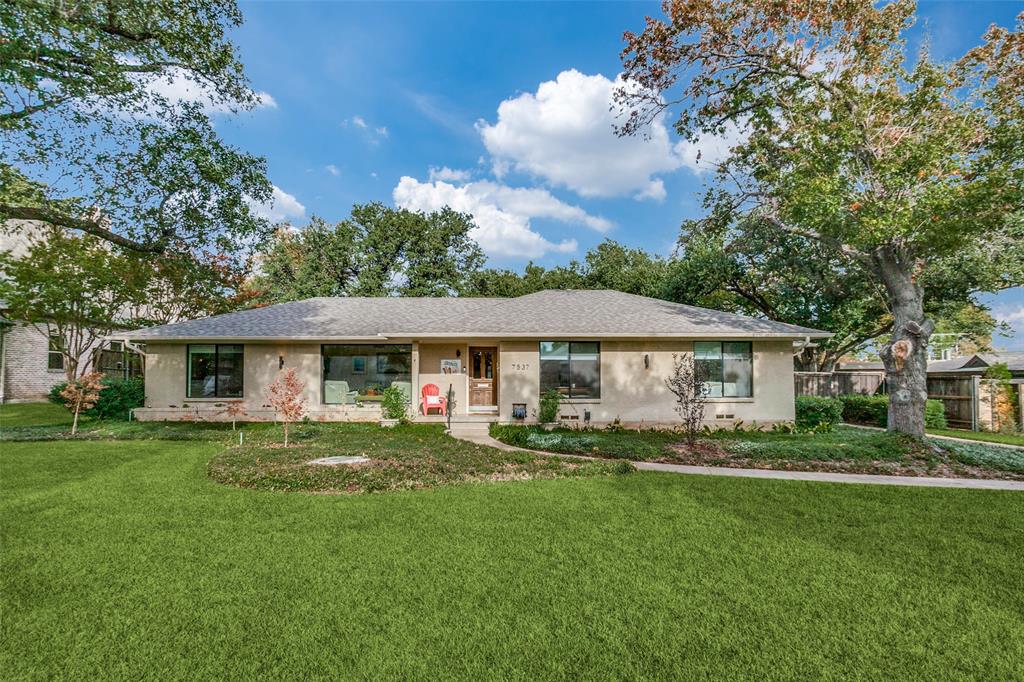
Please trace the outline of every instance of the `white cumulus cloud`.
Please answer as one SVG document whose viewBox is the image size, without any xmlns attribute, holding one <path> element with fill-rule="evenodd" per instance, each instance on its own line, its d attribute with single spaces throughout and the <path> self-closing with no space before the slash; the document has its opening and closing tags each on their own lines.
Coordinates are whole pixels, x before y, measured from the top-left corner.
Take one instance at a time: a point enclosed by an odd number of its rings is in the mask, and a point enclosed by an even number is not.
<svg viewBox="0 0 1024 682">
<path fill-rule="evenodd" d="M 618 79 L 614 81 L 602 75 L 587 75 L 572 69 L 560 73 L 555 80 L 541 83 L 535 93 L 524 93 L 499 104 L 497 121 L 493 124 L 483 121 L 478 122 L 478 130 L 494 161 L 494 171 L 500 177 L 510 166 L 568 188 L 586 197 L 599 197 L 631 195 L 641 198 L 662 198 L 666 190 L 656 175 L 674 171 L 683 164 L 671 142 L 668 129 L 661 120 L 655 121 L 648 131 L 648 136 L 618 137 L 614 129 L 616 118 L 612 99 L 613 93 L 623 82 Z"/>
<path fill-rule="evenodd" d="M 452 169 L 446 166 L 438 168 L 431 165 L 429 172 L 429 178 L 431 182 L 437 181 L 458 182 L 465 182 L 471 179 L 471 173 L 469 170 L 457 169 Z"/>
<path fill-rule="evenodd" d="M 418 211 L 431 212 L 448 206 L 457 211 L 472 214 L 476 227 L 471 235 L 489 255 L 535 258 L 550 252 L 568 253 L 577 250 L 577 240 L 567 239 L 556 243 L 547 239 L 532 228 L 531 218 L 547 218 L 570 224 L 579 224 L 598 231 L 605 231 L 613 226 L 608 220 L 588 213 L 581 208 L 561 201 L 544 189 L 536 188 L 515 188 L 488 181 L 473 182 L 457 185 L 439 180 L 424 182 L 404 175 L 393 191 L 393 199 L 398 207 Z"/>
<path fill-rule="evenodd" d="M 731 124 L 722 136 L 708 135 L 693 143 L 685 141 L 673 143 L 673 135 L 661 117 L 652 122 L 643 135 L 620 137 L 614 132 L 619 110 L 613 101 L 613 93 L 624 84 L 620 77 L 612 80 L 600 74 L 590 75 L 572 69 L 560 72 L 555 80 L 541 83 L 535 93 L 523 93 L 499 104 L 497 122 L 478 121 L 477 128 L 491 157 L 492 173 L 500 179 L 513 169 L 527 173 L 572 190 L 585 197 L 633 196 L 638 199 L 664 199 L 666 191 L 660 175 L 673 172 L 682 167 L 701 173 L 711 169 L 728 155 L 730 148 L 743 139 L 743 131 Z"/>
<path fill-rule="evenodd" d="M 305 206 L 296 199 L 296 197 L 282 190 L 274 184 L 272 188 L 272 198 L 266 202 L 250 202 L 250 207 L 256 215 L 272 222 L 278 222 L 291 219 L 298 219 L 305 216 Z"/>
<path fill-rule="evenodd" d="M 325 165 L 325 170 L 332 175 L 336 177 L 340 175 L 340 169 L 336 165 L 332 164 Z"/>
</svg>

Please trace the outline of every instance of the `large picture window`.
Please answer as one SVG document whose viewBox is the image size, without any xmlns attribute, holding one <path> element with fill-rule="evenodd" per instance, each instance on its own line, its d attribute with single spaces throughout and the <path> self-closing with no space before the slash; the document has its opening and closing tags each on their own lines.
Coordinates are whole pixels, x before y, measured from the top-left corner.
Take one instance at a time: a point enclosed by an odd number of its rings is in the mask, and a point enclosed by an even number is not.
<svg viewBox="0 0 1024 682">
<path fill-rule="evenodd" d="M 232 398 L 243 397 L 244 345 L 214 344 L 197 344 L 188 346 L 188 375 L 187 398 Z"/>
<path fill-rule="evenodd" d="M 752 398 L 752 342 L 726 342 L 694 342 L 694 355 L 695 363 L 704 370 L 706 378 L 706 394 L 710 397 L 739 398 Z"/>
<path fill-rule="evenodd" d="M 542 341 L 540 345 L 540 386 L 542 392 L 554 389 L 567 398 L 600 398 L 600 344 L 596 342 Z"/>
<path fill-rule="evenodd" d="M 407 401 L 411 401 L 412 383 L 411 369 L 412 365 L 412 346 L 407 344 L 328 344 L 322 346 L 322 395 L 324 404 L 352 404 L 358 401 L 379 401 L 385 389 L 391 386 L 396 386 L 403 391 Z"/>
</svg>

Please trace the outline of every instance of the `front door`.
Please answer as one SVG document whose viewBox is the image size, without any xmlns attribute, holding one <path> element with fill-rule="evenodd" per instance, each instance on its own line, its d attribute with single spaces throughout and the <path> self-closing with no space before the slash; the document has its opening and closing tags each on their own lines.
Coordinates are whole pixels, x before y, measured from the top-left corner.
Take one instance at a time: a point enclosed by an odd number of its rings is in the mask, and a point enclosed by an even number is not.
<svg viewBox="0 0 1024 682">
<path fill-rule="evenodd" d="M 470 359 L 469 386 L 469 407 L 492 407 L 497 405 L 497 349 L 492 347 L 470 347 L 469 352 Z"/>
</svg>

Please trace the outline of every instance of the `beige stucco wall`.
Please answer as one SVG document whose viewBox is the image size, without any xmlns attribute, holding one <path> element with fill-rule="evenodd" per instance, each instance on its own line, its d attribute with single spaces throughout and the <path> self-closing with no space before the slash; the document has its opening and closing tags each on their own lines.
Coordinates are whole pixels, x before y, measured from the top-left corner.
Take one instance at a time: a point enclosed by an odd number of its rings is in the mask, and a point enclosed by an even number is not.
<svg viewBox="0 0 1024 682">
<path fill-rule="evenodd" d="M 442 343 L 432 343 L 422 342 L 418 344 L 419 350 L 419 374 L 414 401 L 418 410 L 422 387 L 427 384 L 434 384 L 439 387 L 441 395 L 446 395 L 450 384 L 454 390 L 456 404 L 453 414 L 465 414 L 467 410 L 468 385 L 467 381 L 466 364 L 469 344 L 460 342 Z M 441 359 L 459 359 L 463 371 L 458 374 L 441 374 Z M 461 353 L 461 357 L 456 358 L 456 351 Z"/>
<path fill-rule="evenodd" d="M 629 425 L 663 425 L 679 423 L 672 397 L 663 383 L 672 366 L 672 353 L 692 353 L 692 341 L 680 339 L 601 340 L 601 399 L 563 402 L 560 414 L 569 421 L 575 416 L 582 424 L 584 411 L 590 409 L 592 424 L 608 423 L 618 419 Z M 413 410 L 418 409 L 420 388 L 427 383 L 436 383 L 444 394 L 451 383 L 456 393 L 456 415 L 467 414 L 467 382 L 466 365 L 469 346 L 498 346 L 499 420 L 510 421 L 514 403 L 526 403 L 529 421 L 534 418 L 539 396 L 539 343 L 536 339 L 499 341 L 482 339 L 463 342 L 413 342 Z M 328 406 L 320 404 L 320 344 L 314 343 L 295 344 L 245 344 L 244 393 L 243 402 L 252 418 L 274 419 L 263 393 L 278 372 L 279 357 L 284 357 L 285 367 L 295 367 L 306 384 L 306 400 L 311 419 L 373 420 L 379 418 L 379 406 Z M 709 424 L 730 425 L 735 421 L 767 423 L 794 419 L 794 396 L 791 340 L 753 340 L 753 399 L 710 399 L 705 413 Z M 210 417 L 223 410 L 226 399 L 186 399 L 186 344 L 150 343 L 147 348 L 146 408 L 137 412 L 139 419 L 172 419 L 193 413 L 197 408 Z M 456 350 L 461 351 L 462 371 L 458 376 L 440 373 L 440 360 L 455 358 Z M 650 368 L 644 368 L 644 355 L 650 356 Z"/>
<path fill-rule="evenodd" d="M 309 418 L 316 420 L 346 419 L 351 420 L 376 420 L 380 418 L 379 406 L 321 405 L 320 360 L 320 343 L 290 344 L 244 344 L 243 398 L 239 399 L 211 398 L 186 398 L 186 343 L 154 343 L 147 344 L 145 389 L 146 393 L 145 408 L 135 412 L 138 419 L 173 419 L 190 417 L 198 412 L 203 419 L 227 419 L 221 413 L 228 402 L 242 402 L 250 419 L 274 419 L 274 412 L 266 400 L 265 389 L 275 378 L 279 370 L 279 358 L 283 358 L 285 367 L 294 367 L 306 386 L 304 394 Z"/>
<path fill-rule="evenodd" d="M 584 421 L 584 410 L 590 410 L 592 422 L 598 424 L 619 420 L 630 425 L 659 425 L 679 423 L 672 396 L 663 382 L 672 369 L 673 353 L 692 353 L 692 340 L 651 339 L 647 340 L 602 340 L 601 345 L 601 399 L 564 401 L 559 413 L 564 419 Z M 731 424 L 737 421 L 765 423 L 794 420 L 794 400 L 792 342 L 787 340 L 755 341 L 753 345 L 753 397 L 749 399 L 709 399 L 706 409 L 706 421 L 710 424 Z M 533 419 L 538 406 L 539 388 L 539 343 L 532 341 L 505 341 L 501 347 L 501 388 L 499 414 L 501 421 L 511 421 L 513 403 L 526 403 L 529 419 Z M 650 358 L 649 368 L 644 367 L 644 355 Z"/>
</svg>

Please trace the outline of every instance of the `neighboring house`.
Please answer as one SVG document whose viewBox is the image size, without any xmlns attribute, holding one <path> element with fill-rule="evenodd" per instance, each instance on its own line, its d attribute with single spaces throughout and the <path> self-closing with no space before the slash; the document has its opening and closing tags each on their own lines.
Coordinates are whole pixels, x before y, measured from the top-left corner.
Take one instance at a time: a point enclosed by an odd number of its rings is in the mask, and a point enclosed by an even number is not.
<svg viewBox="0 0 1024 682">
<path fill-rule="evenodd" d="M 544 291 L 516 298 L 315 298 L 126 333 L 122 338 L 146 344 L 146 403 L 135 415 L 139 419 L 221 418 L 227 402 L 242 402 L 251 419 L 274 419 L 264 392 L 282 367 L 295 367 L 305 383 L 309 417 L 318 420 L 376 420 L 380 417 L 379 396 L 387 386 L 398 386 L 410 399 L 417 416 L 424 385 L 434 384 L 443 396 L 452 390 L 455 416 L 477 415 L 484 419 L 534 421 L 541 393 L 553 389 L 562 394 L 561 419 L 580 423 L 677 424 L 673 398 L 663 382 L 673 369 L 673 354 L 693 353 L 709 371 L 707 421 L 719 424 L 791 421 L 794 417 L 793 340 L 828 337 L 827 332 L 610 291 Z"/>
<path fill-rule="evenodd" d="M 32 402 L 44 400 L 52 387 L 65 380 L 63 357 L 60 351 L 60 339 L 56 337 L 48 338 L 33 325 L 6 318 L 6 303 L 0 300 L 0 403 L 21 402 Z"/>
<path fill-rule="evenodd" d="M 34 324 L 14 319 L 8 314 L 6 302 L 0 300 L 0 404 L 7 402 L 34 402 L 44 400 L 53 386 L 66 380 L 62 350 L 62 339 L 57 335 L 48 333 L 49 329 L 45 324 Z M 96 345 L 84 360 L 83 372 L 94 367 L 110 376 L 135 376 L 141 371 L 141 359 L 134 353 L 125 350 L 120 341 Z M 8 252 L 20 259 L 27 252 L 30 242 L 40 234 L 44 225 L 31 221 L 10 221 L 0 232 L 0 251 Z"/>
<path fill-rule="evenodd" d="M 993 365 L 1001 363 L 1006 364 L 1013 378 L 1012 383 L 1024 383 L 1024 352 L 992 351 L 990 352 L 982 352 L 946 360 L 931 362 L 928 366 L 928 375 L 939 374 L 982 376 Z"/>
</svg>

